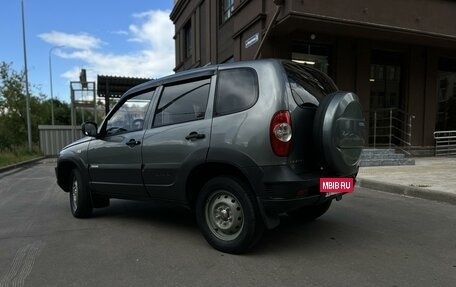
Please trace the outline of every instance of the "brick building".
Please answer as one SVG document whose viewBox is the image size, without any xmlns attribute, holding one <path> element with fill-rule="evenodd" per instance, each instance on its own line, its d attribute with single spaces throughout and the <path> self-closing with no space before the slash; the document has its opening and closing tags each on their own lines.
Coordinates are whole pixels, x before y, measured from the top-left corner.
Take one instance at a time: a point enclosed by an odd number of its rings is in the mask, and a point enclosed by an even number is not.
<svg viewBox="0 0 456 287">
<path fill-rule="evenodd" d="M 394 135 L 407 141 L 407 133 L 411 133 L 411 144 L 415 150 L 431 151 L 434 144 L 433 132 L 437 130 L 456 130 L 456 1 L 434 0 L 419 1 L 414 0 L 230 0 L 177 0 L 170 16 L 175 25 L 176 62 L 175 72 L 208 64 L 254 59 L 257 53 L 260 58 L 282 58 L 295 60 L 322 70 L 333 78 L 340 89 L 354 91 L 361 99 L 369 124 L 369 140 L 372 145 L 374 132 L 378 142 L 388 142 L 388 137 L 381 139 L 381 135 L 392 134 L 396 144 L 405 145 L 401 140 L 395 140 Z M 391 129 L 381 130 L 383 117 L 387 118 L 393 118 Z M 412 129 L 407 129 L 411 118 Z M 258 48 L 263 41 L 262 50 Z"/>
</svg>

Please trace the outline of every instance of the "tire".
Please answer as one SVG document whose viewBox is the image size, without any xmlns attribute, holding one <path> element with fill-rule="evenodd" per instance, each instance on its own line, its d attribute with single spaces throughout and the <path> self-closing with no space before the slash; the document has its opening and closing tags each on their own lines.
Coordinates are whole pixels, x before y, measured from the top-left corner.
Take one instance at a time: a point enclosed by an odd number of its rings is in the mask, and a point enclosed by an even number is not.
<svg viewBox="0 0 456 287">
<path fill-rule="evenodd" d="M 312 221 L 320 217 L 327 212 L 331 204 L 332 200 L 329 200 L 319 205 L 302 207 L 303 208 L 298 209 L 288 213 L 289 216 L 299 221 Z"/>
<path fill-rule="evenodd" d="M 228 253 L 238 254 L 248 251 L 259 240 L 264 230 L 264 226 L 253 195 L 249 188 L 241 181 L 232 177 L 217 177 L 210 180 L 205 184 L 197 198 L 196 207 L 196 218 L 198 226 L 208 243 L 217 250 Z"/>
<path fill-rule="evenodd" d="M 90 217 L 93 208 L 92 203 L 90 192 L 87 187 L 85 183 L 83 182 L 82 177 L 78 169 L 73 169 L 71 176 L 69 197 L 70 199 L 70 205 L 71 211 L 73 216 L 77 218 L 85 218 Z"/>
</svg>

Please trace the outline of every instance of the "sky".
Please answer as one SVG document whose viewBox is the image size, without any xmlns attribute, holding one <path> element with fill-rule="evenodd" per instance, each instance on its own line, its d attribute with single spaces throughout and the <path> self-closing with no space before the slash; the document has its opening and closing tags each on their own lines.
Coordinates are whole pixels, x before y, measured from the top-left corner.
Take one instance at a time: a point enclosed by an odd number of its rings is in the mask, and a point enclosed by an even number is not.
<svg viewBox="0 0 456 287">
<path fill-rule="evenodd" d="M 87 81 L 96 81 L 97 75 L 120 76 L 155 78 L 172 74 L 175 63 L 174 42 L 174 27 L 169 15 L 173 6 L 173 0 L 60 0 L 23 0 L 24 8 L 25 32 L 29 83 L 32 87 L 31 94 L 43 93 L 50 99 L 50 84 L 49 57 L 51 57 L 53 96 L 61 101 L 70 102 L 70 81 L 78 81 L 81 68 L 87 69 Z M 19 71 L 24 70 L 24 61 L 22 31 L 21 0 L 2 0 L 0 11 L 0 62 L 11 63 L 14 70 Z"/>
</svg>

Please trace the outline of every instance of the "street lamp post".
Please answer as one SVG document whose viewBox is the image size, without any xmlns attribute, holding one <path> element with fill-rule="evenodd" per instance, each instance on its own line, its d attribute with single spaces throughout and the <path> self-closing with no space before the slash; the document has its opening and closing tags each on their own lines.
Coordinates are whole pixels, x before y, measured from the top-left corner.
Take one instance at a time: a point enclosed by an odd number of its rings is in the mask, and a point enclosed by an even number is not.
<svg viewBox="0 0 456 287">
<path fill-rule="evenodd" d="M 27 56 L 26 49 L 25 25 L 24 14 L 24 5 L 23 0 L 21 1 L 22 27 L 23 44 L 24 64 L 25 81 L 26 95 L 26 110 L 27 126 L 28 142 L 28 146 L 30 153 L 32 149 L 32 138 L 31 127 L 30 106 L 30 98 L 28 80 Z"/>
<path fill-rule="evenodd" d="M 53 89 L 52 70 L 52 51 L 57 48 L 64 47 L 62 46 L 54 46 L 49 49 L 49 67 L 50 83 L 50 87 L 51 105 L 51 122 L 53 127 L 55 125 L 54 114 L 54 106 L 53 102 L 54 100 L 53 93 Z"/>
</svg>

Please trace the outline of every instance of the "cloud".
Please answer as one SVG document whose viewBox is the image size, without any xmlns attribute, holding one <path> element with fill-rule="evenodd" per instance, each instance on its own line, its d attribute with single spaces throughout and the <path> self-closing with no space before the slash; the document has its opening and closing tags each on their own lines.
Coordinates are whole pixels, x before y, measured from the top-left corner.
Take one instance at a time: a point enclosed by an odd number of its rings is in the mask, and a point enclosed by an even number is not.
<svg viewBox="0 0 456 287">
<path fill-rule="evenodd" d="M 151 11 L 145 12 L 138 14 L 133 14 L 134 17 L 143 22 L 139 25 L 130 25 L 129 30 L 132 37 L 129 40 L 149 45 L 157 50 L 174 50 L 174 43 L 172 39 L 174 32 L 174 28 L 172 23 L 169 17 L 170 11 L 153 10 Z M 162 41 L 164 40 L 162 36 L 164 34 L 168 35 L 168 40 Z"/>
<path fill-rule="evenodd" d="M 89 81 L 94 81 L 97 75 L 105 75 L 156 78 L 172 73 L 175 61 L 174 56 L 174 39 L 173 41 L 174 28 L 172 23 L 169 18 L 170 11 L 155 10 L 133 15 L 135 23 L 130 25 L 127 30 L 120 30 L 115 34 L 126 35 L 125 41 L 138 43 L 138 50 L 132 51 L 125 54 L 106 52 L 103 49 L 104 44 L 110 44 L 88 34 L 70 34 L 62 32 L 53 31 L 39 35 L 40 38 L 53 45 L 64 45 L 65 48 L 55 50 L 55 55 L 65 59 L 71 59 L 80 61 L 82 63 L 77 67 L 73 67 L 64 73 L 62 76 L 70 80 L 78 79 L 80 68 L 86 68 Z"/>
<path fill-rule="evenodd" d="M 120 35 L 128 35 L 128 32 L 124 30 L 119 30 L 117 31 L 110 32 L 113 34 Z"/>
<path fill-rule="evenodd" d="M 84 33 L 78 34 L 69 34 L 61 32 L 55 31 L 51 31 L 53 32 L 39 34 L 38 37 L 47 42 L 53 45 L 60 46 L 65 46 L 66 48 L 83 49 L 95 49 L 99 48 L 103 42 L 99 39 Z"/>
</svg>

